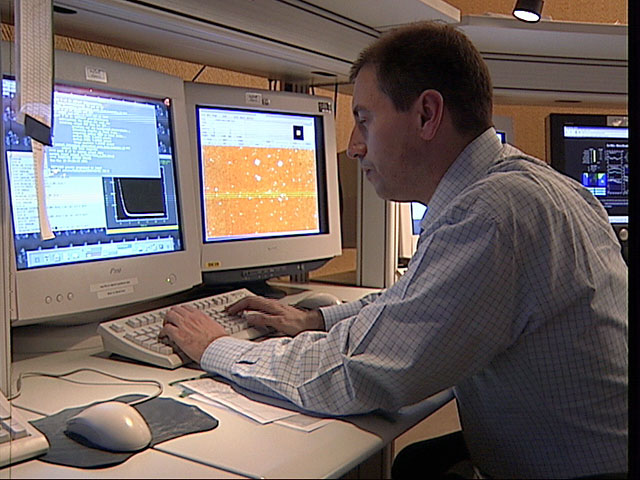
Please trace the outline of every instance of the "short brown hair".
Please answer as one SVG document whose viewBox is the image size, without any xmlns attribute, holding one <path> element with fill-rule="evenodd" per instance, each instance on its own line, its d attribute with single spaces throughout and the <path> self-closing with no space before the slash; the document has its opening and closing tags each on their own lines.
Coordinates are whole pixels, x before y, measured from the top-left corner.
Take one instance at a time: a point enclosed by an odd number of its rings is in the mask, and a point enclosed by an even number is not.
<svg viewBox="0 0 640 480">
<path fill-rule="evenodd" d="M 389 31 L 362 52 L 351 68 L 350 77 L 352 82 L 364 66 L 371 65 L 375 66 L 379 89 L 388 96 L 399 111 L 406 111 L 424 90 L 431 89 L 437 90 L 443 96 L 446 106 L 452 115 L 455 126 L 461 132 L 479 134 L 492 124 L 492 85 L 488 67 L 471 41 L 460 31 L 449 25 L 428 21 L 415 23 Z"/>
</svg>

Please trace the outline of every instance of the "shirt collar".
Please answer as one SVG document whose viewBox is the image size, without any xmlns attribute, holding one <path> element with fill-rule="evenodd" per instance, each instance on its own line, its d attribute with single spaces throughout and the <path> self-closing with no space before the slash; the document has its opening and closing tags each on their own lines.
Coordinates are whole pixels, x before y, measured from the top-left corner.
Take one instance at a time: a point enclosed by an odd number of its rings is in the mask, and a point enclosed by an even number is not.
<svg viewBox="0 0 640 480">
<path fill-rule="evenodd" d="M 494 128 L 490 127 L 466 146 L 449 168 L 439 183 L 432 197 L 421 223 L 423 229 L 464 189 L 484 176 L 489 168 L 497 159 L 502 148 L 502 144 Z"/>
</svg>

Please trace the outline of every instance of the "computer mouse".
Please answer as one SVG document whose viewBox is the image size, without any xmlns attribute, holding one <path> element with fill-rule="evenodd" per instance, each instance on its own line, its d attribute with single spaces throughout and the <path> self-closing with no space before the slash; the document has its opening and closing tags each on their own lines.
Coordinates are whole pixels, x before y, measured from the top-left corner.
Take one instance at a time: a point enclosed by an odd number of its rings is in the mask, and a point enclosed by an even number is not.
<svg viewBox="0 0 640 480">
<path fill-rule="evenodd" d="M 142 415 L 132 406 L 122 402 L 114 401 L 108 401 L 90 406 L 68 420 L 66 426 L 65 434 L 71 438 L 89 446 L 104 450 L 115 452 L 134 452 L 145 448 L 150 444 L 152 437 L 150 429 Z"/>
<path fill-rule="evenodd" d="M 328 293 L 321 292 L 317 293 L 313 293 L 305 297 L 293 305 L 297 307 L 308 310 L 319 309 L 317 308 L 335 305 L 342 303 L 337 297 Z"/>
</svg>

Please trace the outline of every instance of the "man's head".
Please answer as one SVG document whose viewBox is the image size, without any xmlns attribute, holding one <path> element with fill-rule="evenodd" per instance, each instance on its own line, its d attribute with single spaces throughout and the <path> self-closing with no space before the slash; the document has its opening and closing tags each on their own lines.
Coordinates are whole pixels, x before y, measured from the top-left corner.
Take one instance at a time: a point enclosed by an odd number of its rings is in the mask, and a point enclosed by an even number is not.
<svg viewBox="0 0 640 480">
<path fill-rule="evenodd" d="M 424 90 L 433 89 L 441 94 L 459 132 L 476 136 L 492 124 L 492 85 L 489 71 L 479 52 L 465 35 L 450 25 L 432 22 L 418 22 L 389 32 L 365 49 L 353 65 L 349 77 L 353 82 L 362 68 L 366 66 L 374 66 L 380 90 L 388 96 L 399 111 L 406 111 Z"/>
<path fill-rule="evenodd" d="M 347 152 L 353 158 L 358 158 L 364 172 L 381 198 L 401 201 L 417 200 L 428 202 L 447 169 L 468 143 L 491 125 L 492 89 L 488 70 L 479 54 L 468 39 L 452 27 L 428 22 L 423 22 L 390 32 L 364 50 L 352 69 L 351 78 L 354 82 L 353 109 L 355 124 Z"/>
</svg>

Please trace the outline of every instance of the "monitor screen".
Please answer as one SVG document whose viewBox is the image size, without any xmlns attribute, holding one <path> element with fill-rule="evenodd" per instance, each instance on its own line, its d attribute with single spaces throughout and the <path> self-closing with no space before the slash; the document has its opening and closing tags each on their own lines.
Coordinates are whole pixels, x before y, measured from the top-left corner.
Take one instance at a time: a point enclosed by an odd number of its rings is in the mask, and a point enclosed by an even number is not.
<svg viewBox="0 0 640 480">
<path fill-rule="evenodd" d="M 412 235 L 419 235 L 421 231 L 421 222 L 428 207 L 418 202 L 411 202 L 411 215 Z"/>
<path fill-rule="evenodd" d="M 628 160 L 628 130 L 626 117 L 602 115 L 573 115 L 551 114 L 548 119 L 548 150 L 551 165 L 561 172 L 575 179 L 599 199 L 607 211 L 611 224 L 628 224 L 629 165 Z"/>
<path fill-rule="evenodd" d="M 320 180 L 326 176 L 324 163 L 316 160 L 324 158 L 324 145 L 321 118 L 307 115 L 197 106 L 196 110 L 200 160 L 204 243 L 284 236 L 326 234 L 328 230 L 325 191 Z"/>
<path fill-rule="evenodd" d="M 183 250 L 172 146 L 170 99 L 155 99 L 88 88 L 56 84 L 54 94 L 53 145 L 45 150 L 44 178 L 47 212 L 55 239 L 41 240 L 31 140 L 24 132 L 24 128 L 15 118 L 15 80 L 4 78 L 3 83 L 3 97 L 5 101 L 5 143 L 17 270 L 104 260 L 114 258 Z"/>
<path fill-rule="evenodd" d="M 72 316 L 82 312 L 120 306 L 184 290 L 200 282 L 197 275 L 184 269 L 189 264 L 197 271 L 197 244 L 186 236 L 195 234 L 195 228 L 187 228 L 188 209 L 195 207 L 190 195 L 184 195 L 181 183 L 190 179 L 189 151 L 184 134 L 175 132 L 176 116 L 185 118 L 182 83 L 179 79 L 129 66 L 57 51 L 56 61 L 69 67 L 55 82 L 53 97 L 52 145 L 45 148 L 43 169 L 45 210 L 53 235 L 52 239 L 43 239 L 40 228 L 33 155 L 31 141 L 16 118 L 18 110 L 15 80 L 6 76 L 2 82 L 6 161 L 13 246 L 12 253 L 17 285 L 13 323 L 32 322 L 48 317 Z M 114 79 L 111 83 L 95 85 L 70 74 L 84 64 L 100 67 Z M 33 289 L 47 283 L 46 288 L 32 299 Z"/>
<path fill-rule="evenodd" d="M 332 102 L 327 98 L 281 92 L 248 90 L 240 88 L 203 84 L 187 84 L 186 91 L 192 134 L 195 140 L 198 162 L 202 244 L 202 269 L 205 282 L 211 284 L 226 284 L 260 282 L 276 276 L 303 273 L 319 266 L 332 257 L 341 254 L 337 180 L 337 160 Z"/>
</svg>

